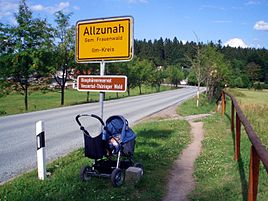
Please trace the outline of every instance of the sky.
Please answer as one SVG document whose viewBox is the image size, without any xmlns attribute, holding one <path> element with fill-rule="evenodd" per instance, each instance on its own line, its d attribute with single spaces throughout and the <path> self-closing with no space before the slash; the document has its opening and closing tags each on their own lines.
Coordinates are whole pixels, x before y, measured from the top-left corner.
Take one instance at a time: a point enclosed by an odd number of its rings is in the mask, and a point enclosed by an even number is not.
<svg viewBox="0 0 268 201">
<path fill-rule="evenodd" d="M 213 0 L 65 0 L 28 0 L 27 4 L 33 12 L 34 17 L 46 18 L 48 22 L 55 25 L 53 13 L 57 11 L 62 10 L 66 13 L 72 12 L 71 20 L 71 24 L 75 25 L 77 21 L 86 19 L 103 18 L 117 16 L 132 16 L 134 19 L 134 38 L 142 40 L 144 39 L 149 40 L 159 39 L 160 37 L 173 39 L 175 37 L 183 42 L 190 41 L 201 42 L 206 43 L 211 41 L 217 44 L 220 39 L 223 45 L 229 45 L 233 47 L 252 48 L 264 48 L 268 49 L 268 0 L 223 0 L 219 1 Z M 16 24 L 14 16 L 18 9 L 19 0 L 0 0 L 0 23 L 15 25 Z"/>
</svg>

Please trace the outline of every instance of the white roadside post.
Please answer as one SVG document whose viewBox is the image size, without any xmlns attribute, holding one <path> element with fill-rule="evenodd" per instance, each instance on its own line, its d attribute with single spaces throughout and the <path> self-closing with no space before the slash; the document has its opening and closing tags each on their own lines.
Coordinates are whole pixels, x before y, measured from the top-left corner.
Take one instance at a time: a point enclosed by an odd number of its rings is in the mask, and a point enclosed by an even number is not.
<svg viewBox="0 0 268 201">
<path fill-rule="evenodd" d="M 44 180 L 46 177 L 46 172 L 45 155 L 45 138 L 44 125 L 42 121 L 38 121 L 37 123 L 36 121 L 36 133 L 37 151 L 37 163 L 38 173 L 38 177 L 40 180 Z"/>
</svg>

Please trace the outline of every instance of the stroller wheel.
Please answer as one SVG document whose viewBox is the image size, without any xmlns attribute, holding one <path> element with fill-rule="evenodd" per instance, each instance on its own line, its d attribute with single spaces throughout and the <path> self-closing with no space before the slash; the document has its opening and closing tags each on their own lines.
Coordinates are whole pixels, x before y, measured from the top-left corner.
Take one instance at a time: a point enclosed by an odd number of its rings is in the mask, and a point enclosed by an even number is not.
<svg viewBox="0 0 268 201">
<path fill-rule="evenodd" d="M 144 173 L 144 168 L 142 164 L 140 163 L 135 163 L 134 166 L 135 167 L 142 169 L 142 174 L 141 175 L 145 174 Z"/>
<path fill-rule="evenodd" d="M 91 179 L 91 175 L 90 173 L 92 172 L 92 168 L 90 167 L 91 166 L 86 165 L 82 166 L 82 167 L 80 171 L 80 179 L 83 181 L 89 181 Z"/>
<path fill-rule="evenodd" d="M 111 176 L 111 180 L 112 184 L 114 187 L 118 187 L 121 186 L 124 180 L 124 175 L 123 171 L 119 168 L 117 168 L 113 170 Z"/>
</svg>

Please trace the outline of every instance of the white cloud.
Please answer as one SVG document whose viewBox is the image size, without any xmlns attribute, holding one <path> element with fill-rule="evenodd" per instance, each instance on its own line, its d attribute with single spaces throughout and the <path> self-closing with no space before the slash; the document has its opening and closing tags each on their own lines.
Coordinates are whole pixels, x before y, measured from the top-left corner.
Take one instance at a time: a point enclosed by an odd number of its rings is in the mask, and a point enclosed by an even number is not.
<svg viewBox="0 0 268 201">
<path fill-rule="evenodd" d="M 73 6 L 73 9 L 76 10 L 80 10 L 80 7 L 78 6 Z"/>
<path fill-rule="evenodd" d="M 249 46 L 257 48 L 262 48 L 261 43 L 261 42 L 258 38 L 254 38 L 251 45 Z"/>
<path fill-rule="evenodd" d="M 246 44 L 242 39 L 238 38 L 233 38 L 229 40 L 224 43 L 224 46 L 237 47 L 245 48 L 249 48 L 248 44 L 247 46 Z"/>
<path fill-rule="evenodd" d="M 255 23 L 254 28 L 254 29 L 264 31 L 268 31 L 268 22 L 263 21 L 259 21 Z"/>
<path fill-rule="evenodd" d="M 67 9 L 70 5 L 70 3 L 68 2 L 61 2 L 58 4 L 53 5 L 55 6 L 44 6 L 40 4 L 30 6 L 33 11 L 45 11 L 50 13 L 54 13 L 58 11 Z"/>
<path fill-rule="evenodd" d="M 43 5 L 39 4 L 37 5 L 30 6 L 32 7 L 30 8 L 34 11 L 42 11 L 46 9 Z"/>
<path fill-rule="evenodd" d="M 13 1 L 4 0 L 4 1 L 1 0 L 0 3 L 0 19 L 4 17 L 10 16 L 14 15 L 12 14 L 16 12 L 14 11 L 17 11 L 18 7 L 18 3 Z"/>
<path fill-rule="evenodd" d="M 259 0 L 250 0 L 245 3 L 247 5 L 257 5 L 261 3 Z"/>
<path fill-rule="evenodd" d="M 6 19 L 9 19 L 10 15 L 11 16 L 18 11 L 18 9 L 19 5 L 17 1 L 11 0 L 0 0 L 0 19 L 7 17 Z M 53 6 L 45 6 L 41 4 L 31 5 L 29 5 L 30 9 L 33 11 L 43 11 L 51 13 L 54 13 L 61 10 L 66 10 L 70 5 L 70 3 L 68 2 L 61 2 L 57 4 L 56 4 Z M 76 9 L 80 9 L 77 6 L 73 8 Z"/>
<path fill-rule="evenodd" d="M 181 40 L 181 41 L 183 44 L 184 45 L 189 41 L 185 40 Z"/>
<path fill-rule="evenodd" d="M 60 2 L 55 8 L 55 9 L 60 10 L 64 9 L 69 7 L 70 3 L 68 2 Z"/>
</svg>

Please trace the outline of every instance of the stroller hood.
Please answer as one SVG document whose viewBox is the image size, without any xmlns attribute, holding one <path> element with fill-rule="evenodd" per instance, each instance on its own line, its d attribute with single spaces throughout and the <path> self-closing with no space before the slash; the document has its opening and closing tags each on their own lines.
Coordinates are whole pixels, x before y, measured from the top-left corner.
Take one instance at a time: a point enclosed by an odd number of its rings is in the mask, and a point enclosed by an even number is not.
<svg viewBox="0 0 268 201">
<path fill-rule="evenodd" d="M 108 134 L 110 136 L 116 137 L 120 137 L 121 141 L 123 144 L 130 141 L 135 139 L 136 137 L 136 135 L 128 125 L 128 122 L 123 116 L 117 115 L 109 117 L 106 121 L 106 134 Z"/>
</svg>

